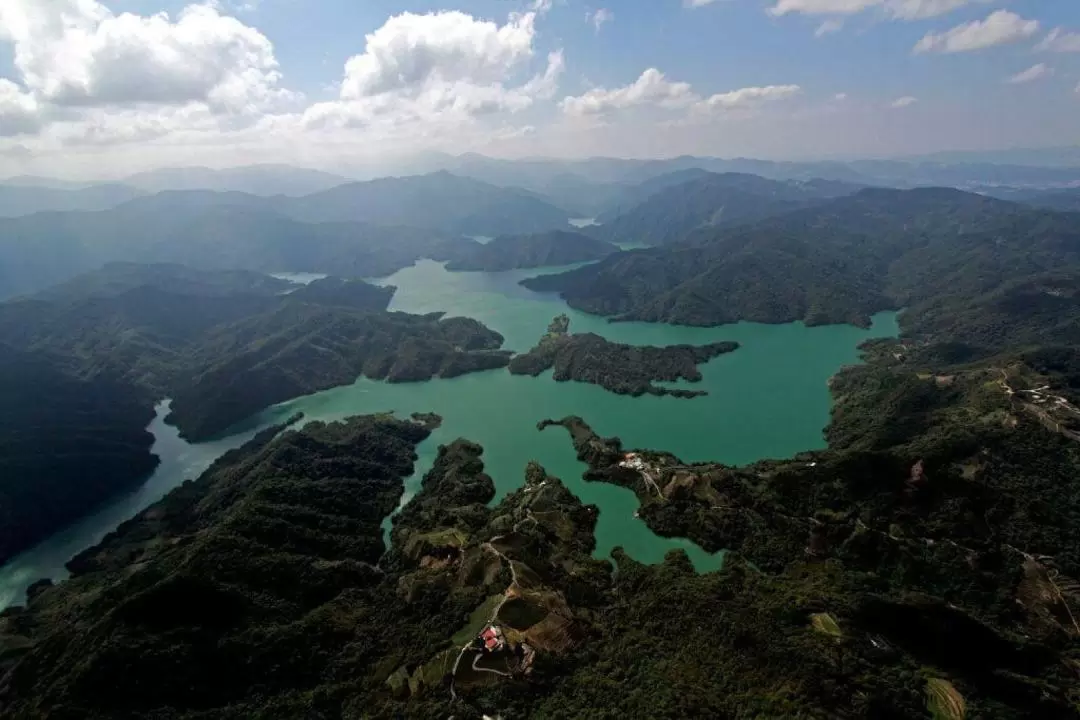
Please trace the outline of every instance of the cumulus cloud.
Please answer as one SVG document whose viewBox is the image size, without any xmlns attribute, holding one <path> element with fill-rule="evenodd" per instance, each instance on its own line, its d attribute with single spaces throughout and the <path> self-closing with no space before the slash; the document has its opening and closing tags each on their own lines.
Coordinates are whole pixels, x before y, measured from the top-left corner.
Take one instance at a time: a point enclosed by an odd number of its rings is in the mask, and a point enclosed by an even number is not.
<svg viewBox="0 0 1080 720">
<path fill-rule="evenodd" d="M 338 100 L 314 105 L 304 113 L 302 121 L 307 128 L 360 128 L 399 126 L 424 122 L 435 124 L 461 123 L 498 112 L 518 112 L 531 106 L 537 99 L 552 98 L 566 63 L 560 50 L 549 54 L 544 71 L 516 84 L 512 81 L 533 57 L 536 13 L 514 14 L 502 25 L 455 11 L 423 14 L 404 13 L 390 18 L 382 27 L 367 35 L 364 52 L 347 60 Z"/>
<path fill-rule="evenodd" d="M 717 110 L 732 110 L 753 107 L 765 102 L 793 97 L 802 91 L 799 85 L 773 85 L 761 87 L 749 87 L 736 90 L 725 93 L 715 94 L 701 101 L 695 105 L 695 109 L 712 111 Z"/>
<path fill-rule="evenodd" d="M 492 82 L 503 78 L 507 69 L 530 57 L 533 44 L 535 13 L 528 13 L 514 17 L 502 26 L 490 21 L 481 21 L 458 10 L 420 15 L 407 12 L 390 18 L 383 26 L 366 36 L 365 52 L 347 60 L 341 91 L 342 99 L 355 99 L 443 83 L 453 83 L 468 80 L 475 83 Z"/>
<path fill-rule="evenodd" d="M 267 114 L 294 107 L 302 97 L 281 87 L 281 77 L 271 42 L 257 30 L 221 13 L 217 3 L 192 4 L 173 16 L 163 12 L 147 16 L 125 13 L 116 14 L 97 0 L 0 0 L 0 43 L 11 44 L 16 82 L 0 79 L 0 135 L 33 135 L 39 147 L 143 141 L 176 132 L 228 132 L 253 126 Z"/>
<path fill-rule="evenodd" d="M 25 92 L 17 85 L 9 80 L 0 78 L 0 136 L 7 137 L 35 132 L 40 128 L 42 123 L 37 103 L 33 96 Z"/>
<path fill-rule="evenodd" d="M 117 16 L 95 0 L 5 0 L 0 6 L 0 36 L 14 45 L 14 65 L 26 87 L 42 102 L 60 106 L 91 107 L 145 103 L 171 105 L 201 102 L 218 111 L 228 113 L 262 110 L 290 96 L 277 86 L 281 78 L 270 41 L 258 31 L 231 17 L 223 16 L 214 5 L 193 5 L 182 10 L 174 20 L 166 12 L 144 17 L 125 12 Z"/>
<path fill-rule="evenodd" d="M 1032 82 L 1052 74 L 1054 70 L 1044 63 L 1038 63 L 1025 70 L 1008 77 L 1005 81 L 1010 84 L 1022 84 Z"/>
<path fill-rule="evenodd" d="M 602 26 L 606 23 L 614 20 L 614 12 L 605 8 L 601 8 L 593 12 L 586 12 L 586 21 L 595 27 L 596 32 L 599 32 Z"/>
<path fill-rule="evenodd" d="M 691 8 L 695 8 L 702 7 L 712 4 L 719 0 L 684 0 L 684 6 Z"/>
<path fill-rule="evenodd" d="M 671 81 L 661 72 L 655 68 L 648 68 L 634 83 L 614 89 L 594 88 L 579 96 L 569 96 L 560 101 L 560 107 L 566 115 L 578 117 L 600 116 L 627 109 L 649 107 L 672 110 L 688 109 L 695 115 L 751 108 L 766 102 L 790 97 L 799 93 L 802 89 L 796 85 L 777 85 L 761 87 L 749 87 L 704 97 L 695 92 L 689 83 Z"/>
<path fill-rule="evenodd" d="M 649 68 L 632 84 L 615 89 L 595 88 L 579 96 L 568 96 L 559 103 L 561 108 L 566 114 L 579 116 L 603 114 L 609 112 L 639 106 L 653 105 L 668 108 L 685 107 L 697 101 L 698 97 L 693 92 L 690 84 L 683 82 L 670 82 L 663 73 L 655 68 Z"/>
<path fill-rule="evenodd" d="M 896 109 L 906 108 L 915 104 L 919 101 L 915 96 L 904 96 L 899 98 L 898 98 L 890 103 L 890 107 Z"/>
<path fill-rule="evenodd" d="M 974 51 L 1000 45 L 1013 43 L 1032 37 L 1038 32 L 1039 24 L 1038 20 L 1027 20 L 1012 12 L 1000 10 L 993 13 L 983 20 L 978 20 L 963 24 L 941 33 L 928 33 L 914 46 L 913 53 L 954 53 Z"/>
<path fill-rule="evenodd" d="M 941 16 L 975 3 L 986 3 L 992 0 L 887 0 L 885 4 L 887 13 L 895 18 L 905 20 L 918 20 Z"/>
<path fill-rule="evenodd" d="M 1080 52 L 1080 32 L 1068 32 L 1060 27 L 1056 27 L 1037 45 L 1037 50 L 1053 52 Z"/>
</svg>

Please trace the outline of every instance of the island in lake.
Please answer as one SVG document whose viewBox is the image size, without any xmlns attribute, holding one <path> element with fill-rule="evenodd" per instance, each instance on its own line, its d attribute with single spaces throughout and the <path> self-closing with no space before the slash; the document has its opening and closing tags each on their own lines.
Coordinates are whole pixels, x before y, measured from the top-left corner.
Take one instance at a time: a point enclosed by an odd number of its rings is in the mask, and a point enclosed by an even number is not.
<svg viewBox="0 0 1080 720">
<path fill-rule="evenodd" d="M 702 379 L 697 366 L 723 354 L 735 351 L 739 344 L 732 342 L 722 342 L 703 345 L 679 345 L 664 347 L 636 346 L 612 342 L 594 333 L 574 334 L 569 332 L 570 319 L 564 314 L 556 317 L 536 347 L 511 359 L 508 368 L 512 374 L 537 376 L 554 366 L 554 379 L 560 382 L 572 380 L 598 385 L 614 393 L 636 396 L 647 394 L 689 398 L 707 395 L 705 391 L 696 391 L 658 386 L 654 382 L 686 380 L 695 383 Z"/>
</svg>

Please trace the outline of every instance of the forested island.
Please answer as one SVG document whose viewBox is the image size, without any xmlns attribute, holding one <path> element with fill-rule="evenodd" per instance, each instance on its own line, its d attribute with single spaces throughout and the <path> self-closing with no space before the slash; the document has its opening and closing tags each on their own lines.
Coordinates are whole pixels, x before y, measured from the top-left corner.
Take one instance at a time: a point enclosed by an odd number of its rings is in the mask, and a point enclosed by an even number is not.
<svg viewBox="0 0 1080 720">
<path fill-rule="evenodd" d="M 548 369 L 554 368 L 553 379 L 559 382 L 574 380 L 598 385 L 614 393 L 637 396 L 645 394 L 691 398 L 708 394 L 704 392 L 658 386 L 654 382 L 700 381 L 701 374 L 697 366 L 723 354 L 735 351 L 738 343 L 722 342 L 699 346 L 683 345 L 664 347 L 638 346 L 615 343 L 593 333 L 573 334 L 569 332 L 570 319 L 565 315 L 560 315 L 553 320 L 545 334 L 534 348 L 511 359 L 507 369 L 514 374 L 537 376 Z"/>
<path fill-rule="evenodd" d="M 483 271 L 492 272 L 527 268 L 566 265 L 600 259 L 620 250 L 616 245 L 576 232 L 555 230 L 550 232 L 528 235 L 500 236 L 485 244 L 478 243 L 470 247 L 454 247 L 452 259 L 445 265 L 449 271 Z"/>
</svg>

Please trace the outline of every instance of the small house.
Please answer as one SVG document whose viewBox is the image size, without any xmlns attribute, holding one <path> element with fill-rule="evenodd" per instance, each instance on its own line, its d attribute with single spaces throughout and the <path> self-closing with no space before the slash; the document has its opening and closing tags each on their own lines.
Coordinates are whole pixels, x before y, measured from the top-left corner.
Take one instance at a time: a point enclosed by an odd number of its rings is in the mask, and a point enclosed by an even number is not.
<svg viewBox="0 0 1080 720">
<path fill-rule="evenodd" d="M 487 652 L 495 652 L 503 649 L 505 645 L 505 639 L 501 630 L 498 626 L 491 625 L 487 627 L 479 636 L 483 644 L 484 648 Z"/>
</svg>

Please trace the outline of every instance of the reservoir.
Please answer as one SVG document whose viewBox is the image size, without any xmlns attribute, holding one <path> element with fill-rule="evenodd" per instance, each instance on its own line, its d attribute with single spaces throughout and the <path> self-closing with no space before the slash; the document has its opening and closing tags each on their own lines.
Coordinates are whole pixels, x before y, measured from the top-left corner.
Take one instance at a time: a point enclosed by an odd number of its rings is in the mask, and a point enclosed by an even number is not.
<svg viewBox="0 0 1080 720">
<path fill-rule="evenodd" d="M 659 562 L 671 549 L 683 548 L 702 572 L 719 567 L 722 557 L 709 555 L 687 540 L 658 538 L 634 514 L 638 503 L 630 490 L 581 480 L 585 466 L 576 459 L 568 434 L 559 427 L 537 432 L 537 421 L 579 414 L 602 436 L 619 436 L 627 448 L 642 447 L 670 451 L 687 461 L 713 460 L 736 465 L 823 447 L 822 430 L 828 421 L 830 400 L 826 381 L 844 365 L 858 362 L 857 345 L 868 338 L 894 336 L 899 332 L 894 312 L 877 315 L 869 331 L 845 325 L 808 328 L 799 323 L 776 325 L 742 323 L 714 328 L 694 328 L 642 323 L 613 323 L 569 309 L 557 296 L 535 293 L 518 286 L 518 280 L 541 273 L 537 269 L 499 273 L 449 273 L 440 262 L 425 261 L 375 282 L 398 287 L 390 309 L 417 313 L 438 312 L 475 318 L 504 335 L 507 348 L 522 352 L 533 346 L 557 313 L 569 315 L 571 332 L 594 332 L 614 341 L 640 345 L 700 344 L 722 340 L 737 341 L 741 347 L 702 366 L 703 381 L 692 385 L 710 395 L 693 399 L 619 396 L 582 382 L 555 383 L 550 371 L 537 378 L 511 375 L 504 369 L 421 383 L 393 385 L 366 379 L 272 407 L 227 438 L 191 446 L 163 423 L 164 405 L 151 425 L 162 464 L 146 484 L 0 567 L 0 608 L 22 601 L 26 585 L 42 577 L 63 579 L 65 562 L 184 480 L 195 477 L 222 453 L 245 442 L 257 428 L 302 411 L 309 420 L 333 420 L 356 414 L 393 411 L 403 416 L 418 411 L 442 414 L 445 422 L 418 450 L 417 473 L 406 481 L 406 500 L 418 488 L 421 476 L 430 468 L 439 445 L 463 436 L 484 446 L 484 463 L 501 497 L 521 484 L 527 461 L 537 460 L 584 501 L 599 506 L 596 556 L 607 557 L 617 545 L 642 562 Z"/>
</svg>

